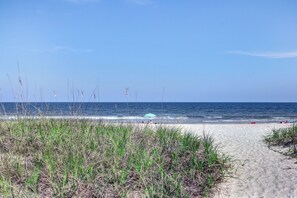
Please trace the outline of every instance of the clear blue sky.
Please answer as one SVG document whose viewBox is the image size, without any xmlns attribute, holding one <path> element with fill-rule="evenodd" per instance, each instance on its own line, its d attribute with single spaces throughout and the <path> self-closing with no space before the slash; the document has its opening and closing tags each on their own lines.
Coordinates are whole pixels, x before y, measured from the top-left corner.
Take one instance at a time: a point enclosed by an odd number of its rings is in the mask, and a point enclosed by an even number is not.
<svg viewBox="0 0 297 198">
<path fill-rule="evenodd" d="M 164 101 L 181 102 L 222 102 L 243 101 L 247 102 L 284 101 L 297 101 L 297 0 L 251 0 L 247 1 L 229 0 L 216 0 L 212 1 L 192 0 L 184 1 L 176 0 L 35 0 L 11 0 L 0 2 L 0 101 L 13 101 L 19 99 L 21 94 L 30 101 L 67 101 L 69 92 L 74 88 L 77 96 L 77 90 L 83 90 L 83 101 L 88 101 L 98 83 L 101 101 L 126 101 L 125 88 L 129 88 L 128 101 L 161 101 L 164 87 Z M 17 82 L 20 74 L 23 86 Z"/>
</svg>

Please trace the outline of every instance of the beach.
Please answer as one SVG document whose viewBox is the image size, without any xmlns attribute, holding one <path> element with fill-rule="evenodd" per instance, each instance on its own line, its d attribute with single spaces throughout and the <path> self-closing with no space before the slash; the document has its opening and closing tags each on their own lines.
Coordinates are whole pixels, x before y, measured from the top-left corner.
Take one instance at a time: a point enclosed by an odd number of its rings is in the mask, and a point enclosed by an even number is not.
<svg viewBox="0 0 297 198">
<path fill-rule="evenodd" d="M 232 158 L 232 168 L 231 177 L 226 178 L 226 180 L 219 185 L 215 197 L 265 197 L 269 198 L 274 197 L 297 197 L 297 164 L 293 164 L 297 161 L 270 149 L 269 149 L 263 141 L 263 136 L 269 133 L 274 129 L 291 126 L 288 124 L 270 124 L 190 124 L 178 125 L 183 128 L 183 130 L 199 135 L 203 135 L 203 131 L 207 134 L 212 135 L 223 152 Z"/>
<path fill-rule="evenodd" d="M 114 1 L 100 0 L 77 0 L 7 1 L 1 0 L 0 6 L 0 197 L 54 197 L 159 198 L 196 198 L 205 197 L 226 198 L 297 198 L 297 37 L 297 1 L 197 1 L 127 0 Z"/>
<path fill-rule="evenodd" d="M 29 195 L 31 191 L 25 191 L 33 188 L 36 196 L 43 192 L 45 187 L 50 198 L 59 193 L 75 193 L 79 195 L 101 195 L 107 197 L 117 197 L 119 192 L 128 197 L 136 192 L 130 181 L 136 181 L 135 185 L 140 186 L 140 197 L 145 197 L 143 189 L 153 189 L 152 193 L 159 197 L 165 192 L 157 187 L 168 186 L 175 190 L 166 195 L 173 197 L 186 197 L 187 192 L 191 193 L 190 197 L 252 197 L 297 197 L 297 160 L 280 153 L 278 147 L 268 148 L 267 144 L 263 142 L 264 136 L 271 133 L 273 129 L 287 128 L 293 125 L 286 123 L 226 124 L 222 123 L 210 124 L 153 124 L 132 123 L 106 125 L 95 122 L 86 122 L 82 120 L 73 121 L 67 120 L 20 120 L 13 122 L 3 122 L 1 126 L 3 143 L 1 157 L 0 171 L 5 177 L 2 183 L 0 194 L 9 196 L 13 192 L 10 188 L 17 189 L 22 188 L 24 195 Z M 78 188 L 72 187 L 65 190 L 61 172 L 82 182 L 87 182 L 88 185 Z M 179 175 L 179 177 L 173 178 L 175 182 L 168 183 L 161 177 L 157 177 L 159 173 L 154 171 L 162 169 L 168 175 Z M 86 174 L 92 176 L 93 180 L 81 180 L 81 175 L 86 175 L 85 171 L 79 174 L 75 172 L 82 170 L 81 167 L 92 167 L 94 171 Z M 197 164 L 201 169 L 197 172 L 202 174 L 192 180 L 182 180 L 189 174 L 198 170 L 191 164 Z M 29 168 L 17 169 L 13 164 L 17 163 L 23 167 L 24 160 L 30 164 Z M 124 171 L 129 172 L 128 176 L 117 182 L 117 175 Z M 208 134 L 211 138 L 197 139 L 193 136 L 182 135 L 181 134 L 190 133 L 201 137 Z M 99 181 L 104 187 L 108 184 L 109 188 L 102 191 L 101 187 L 96 188 L 96 192 L 92 190 Z M 23 175 L 24 179 L 20 181 L 14 179 L 12 187 L 9 182 L 16 175 Z M 41 168 L 34 162 L 40 158 L 46 164 Z M 176 188 L 175 183 L 187 181 L 182 188 Z M 28 181 L 37 175 L 35 184 L 21 181 Z M 195 162 L 187 163 L 190 155 L 194 155 Z M 114 181 L 109 183 L 101 177 L 111 175 L 108 179 Z M 215 181 L 220 182 L 214 186 L 205 181 Z M 79 156 L 80 161 L 73 160 L 70 156 Z M 151 182 L 151 174 L 155 174 L 155 182 Z M 54 183 L 58 188 L 52 188 L 48 183 Z M 71 186 L 75 180 L 69 180 L 67 184 Z M 142 181 L 136 177 L 132 174 L 141 175 Z M 48 161 L 49 154 L 55 162 Z M 102 169 L 100 164 L 104 164 L 107 168 Z M 174 168 L 168 168 L 169 164 L 173 164 Z M 17 142 L 19 138 L 23 139 L 21 143 Z M 177 191 L 180 189 L 186 189 L 189 191 Z M 198 140 L 200 147 L 195 147 Z M 175 155 L 180 158 L 170 158 Z M 152 187 L 146 188 L 149 183 Z M 134 125 L 137 130 L 132 130 Z M 159 169 L 154 169 L 156 164 Z M 210 186 L 212 191 L 207 191 Z M 226 159 L 227 155 L 230 160 Z M 159 126 L 169 127 L 163 128 Z"/>
</svg>

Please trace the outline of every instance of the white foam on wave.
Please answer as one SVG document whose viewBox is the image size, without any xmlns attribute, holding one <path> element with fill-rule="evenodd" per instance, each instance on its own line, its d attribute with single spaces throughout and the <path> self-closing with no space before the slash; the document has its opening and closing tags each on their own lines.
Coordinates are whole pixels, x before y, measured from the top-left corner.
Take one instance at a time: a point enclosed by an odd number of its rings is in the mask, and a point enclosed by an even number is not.
<svg viewBox="0 0 297 198">
<path fill-rule="evenodd" d="M 125 122 L 136 121 L 146 121 L 153 120 L 159 122 L 181 122 L 188 123 L 186 122 L 193 123 L 248 123 L 252 122 L 263 123 L 267 122 L 268 123 L 284 121 L 288 121 L 290 123 L 296 123 L 297 119 L 288 118 L 284 117 L 276 117 L 269 119 L 243 119 L 245 118 L 239 119 L 205 119 L 207 120 L 201 119 L 191 119 L 187 117 L 183 116 L 176 116 L 178 117 L 171 116 L 167 116 L 148 118 L 143 117 L 139 116 L 86 116 L 72 115 L 50 116 L 13 116 L 15 115 L 10 116 L 6 116 L 2 115 L 1 117 L 0 115 L 0 120 L 7 120 L 30 119 L 59 119 L 82 120 L 103 120 L 113 122 L 120 121 Z"/>
<path fill-rule="evenodd" d="M 71 116 L 65 115 L 67 116 L 0 116 L 0 119 L 5 120 L 27 119 L 70 119 L 82 119 L 101 120 L 185 120 L 189 118 L 185 117 L 172 117 L 168 116 L 164 117 L 159 117 L 147 118 L 139 116 Z"/>
<path fill-rule="evenodd" d="M 211 119 L 222 119 L 224 117 L 222 116 L 207 116 L 204 118 Z"/>
</svg>

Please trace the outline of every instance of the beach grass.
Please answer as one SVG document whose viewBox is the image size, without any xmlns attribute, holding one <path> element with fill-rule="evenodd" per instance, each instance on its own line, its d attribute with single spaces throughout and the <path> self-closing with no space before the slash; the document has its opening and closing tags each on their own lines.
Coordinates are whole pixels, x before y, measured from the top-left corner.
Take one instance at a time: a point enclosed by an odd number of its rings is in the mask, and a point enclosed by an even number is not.
<svg viewBox="0 0 297 198">
<path fill-rule="evenodd" d="M 287 152 L 285 153 L 287 154 L 294 157 L 297 157 L 297 125 L 293 125 L 290 127 L 272 130 L 272 133 L 268 134 L 269 135 L 264 136 L 264 142 L 268 144 L 269 147 L 274 146 L 278 146 L 287 147 L 289 148 Z"/>
<path fill-rule="evenodd" d="M 29 120 L 0 121 L 0 195 L 7 197 L 206 197 L 211 195 L 215 186 L 224 178 L 229 158 L 221 155 L 210 136 L 198 137 L 188 133 L 183 134 L 180 129 L 160 127 L 137 126 L 126 124 L 117 124 L 113 125 L 83 120 L 57 120 L 49 119 Z"/>
</svg>

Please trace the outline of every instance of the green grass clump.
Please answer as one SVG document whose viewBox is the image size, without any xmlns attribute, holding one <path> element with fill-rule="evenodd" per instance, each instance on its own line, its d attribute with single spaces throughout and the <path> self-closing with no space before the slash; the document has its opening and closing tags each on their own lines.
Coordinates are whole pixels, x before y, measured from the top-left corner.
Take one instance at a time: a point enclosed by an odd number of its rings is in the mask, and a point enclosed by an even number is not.
<svg viewBox="0 0 297 198">
<path fill-rule="evenodd" d="M 271 146 L 280 146 L 289 147 L 289 151 L 287 153 L 292 156 L 295 157 L 297 157 L 297 126 L 295 125 L 294 125 L 291 127 L 279 129 L 274 129 L 271 134 L 264 136 L 264 142 L 268 144 L 269 148 Z"/>
<path fill-rule="evenodd" d="M 199 137 L 189 134 L 182 134 L 179 129 L 145 127 L 129 125 L 109 125 L 97 122 L 65 120 L 20 120 L 11 122 L 0 121 L 0 196 L 9 197 L 110 197 L 203 197 L 211 195 L 213 187 L 223 179 L 228 158 L 220 155 L 211 137 Z"/>
</svg>

